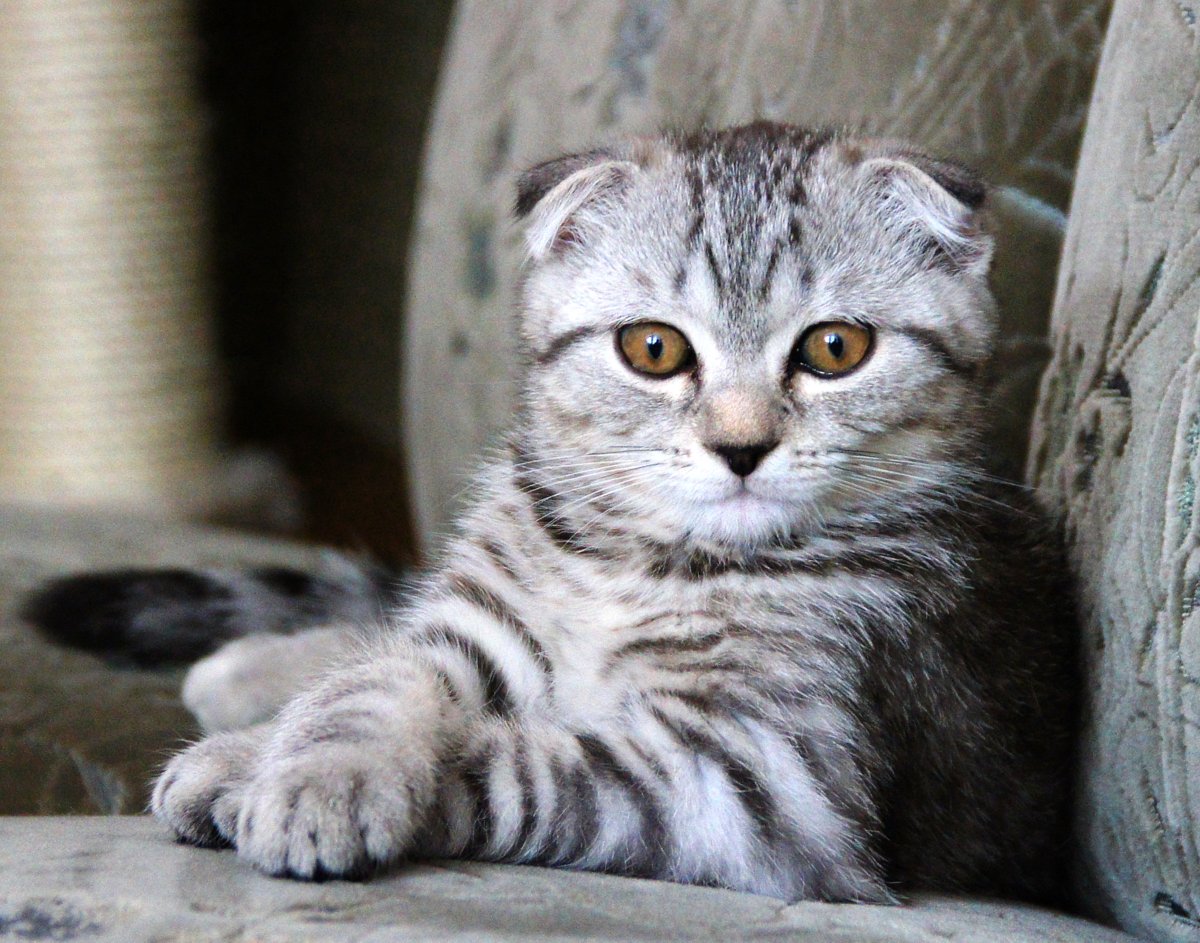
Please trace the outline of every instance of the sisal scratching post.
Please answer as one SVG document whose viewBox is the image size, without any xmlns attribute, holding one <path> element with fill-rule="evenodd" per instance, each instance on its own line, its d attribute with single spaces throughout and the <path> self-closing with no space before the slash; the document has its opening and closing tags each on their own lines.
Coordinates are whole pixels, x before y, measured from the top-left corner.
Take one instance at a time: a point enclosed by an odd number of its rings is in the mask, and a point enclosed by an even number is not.
<svg viewBox="0 0 1200 943">
<path fill-rule="evenodd" d="M 215 454 L 215 400 L 207 291 L 205 185 L 202 158 L 205 131 L 196 90 L 197 54 L 192 3 L 173 0 L 5 0 L 0 6 L 0 500 L 115 507 L 170 513 L 201 510 L 209 497 Z"/>
</svg>

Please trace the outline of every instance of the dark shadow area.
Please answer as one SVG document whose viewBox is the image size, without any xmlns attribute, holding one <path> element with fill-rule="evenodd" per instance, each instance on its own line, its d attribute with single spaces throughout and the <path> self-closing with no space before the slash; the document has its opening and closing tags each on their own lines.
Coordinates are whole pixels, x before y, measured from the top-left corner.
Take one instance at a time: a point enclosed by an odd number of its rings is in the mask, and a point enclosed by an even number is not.
<svg viewBox="0 0 1200 943">
<path fill-rule="evenodd" d="M 421 155 L 452 3 L 343 0 L 339 3 L 207 0 L 199 5 L 201 34 L 205 45 L 203 88 L 211 117 L 215 310 L 229 393 L 229 429 L 233 443 L 265 446 L 282 458 L 300 486 L 308 539 L 368 550 L 389 563 L 413 559 L 413 538 L 405 499 L 400 422 L 401 323 L 408 247 Z"/>
</svg>

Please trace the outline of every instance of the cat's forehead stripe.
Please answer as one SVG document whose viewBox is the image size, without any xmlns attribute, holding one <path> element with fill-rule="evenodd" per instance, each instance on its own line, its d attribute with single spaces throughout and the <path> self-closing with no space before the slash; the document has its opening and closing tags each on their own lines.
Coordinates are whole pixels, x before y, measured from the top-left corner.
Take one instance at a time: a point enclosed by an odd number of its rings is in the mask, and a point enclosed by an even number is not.
<svg viewBox="0 0 1200 943">
<path fill-rule="evenodd" d="M 736 132 L 702 133 L 676 142 L 686 161 L 684 171 L 690 195 L 692 218 L 686 238 L 688 252 L 702 252 L 720 296 L 732 299 L 761 300 L 768 295 L 784 244 L 794 249 L 801 242 L 802 228 L 796 211 L 808 205 L 809 198 L 806 179 L 812 158 L 835 137 L 829 131 L 796 133 L 781 141 L 773 138 L 770 149 L 764 149 L 768 128 L 754 125 Z M 785 232 L 777 234 L 770 230 L 787 225 Z M 677 277 L 676 286 L 681 288 L 683 277 Z"/>
</svg>

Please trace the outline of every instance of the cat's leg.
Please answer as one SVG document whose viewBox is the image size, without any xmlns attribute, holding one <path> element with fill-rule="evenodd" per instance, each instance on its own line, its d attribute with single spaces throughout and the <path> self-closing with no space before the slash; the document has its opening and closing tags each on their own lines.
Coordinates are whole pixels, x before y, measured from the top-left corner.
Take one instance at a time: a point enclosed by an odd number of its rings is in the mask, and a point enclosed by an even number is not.
<svg viewBox="0 0 1200 943">
<path fill-rule="evenodd" d="M 188 672 L 182 688 L 182 701 L 208 733 L 245 728 L 268 720 L 318 676 L 342 659 L 356 635 L 348 625 L 300 631 L 293 635 L 253 634 L 232 641 L 196 663 Z"/>
<path fill-rule="evenodd" d="M 474 725 L 456 763 L 444 775 L 437 802 L 414 846 L 415 853 L 621 872 L 688 883 L 712 884 L 785 898 L 895 902 L 871 847 L 871 831 L 835 809 L 790 736 L 744 716 L 696 713 L 688 704 L 645 704 L 605 728 L 573 730 L 542 717 L 520 726 L 489 718 Z"/>
<path fill-rule="evenodd" d="M 236 844 L 239 854 L 266 872 L 304 877 L 356 873 L 412 852 L 414 834 L 437 795 L 438 776 L 460 747 L 472 716 L 515 717 L 550 689 L 549 659 L 520 618 L 494 593 L 466 577 L 450 575 L 445 592 L 426 601 L 418 620 L 359 652 L 359 663 L 323 675 L 312 688 L 289 703 L 270 724 L 270 732 L 250 767 L 236 773 L 239 809 L 235 829 L 220 832 Z M 195 797 L 160 785 L 154 811 L 173 827 L 179 818 L 178 805 Z M 237 764 L 201 745 L 180 758 L 219 767 Z"/>
<path fill-rule="evenodd" d="M 285 708 L 250 752 L 243 741 L 208 740 L 172 764 L 156 792 L 155 811 L 185 837 L 197 841 L 207 796 L 211 796 L 209 818 L 216 833 L 234 841 L 239 854 L 267 873 L 298 876 L 353 875 L 399 858 L 453 855 L 631 872 L 691 883 L 711 883 L 788 898 L 888 900 L 889 894 L 871 850 L 870 826 L 834 805 L 810 767 L 807 746 L 786 723 L 769 724 L 754 713 L 693 702 L 691 695 L 646 694 L 603 723 L 573 724 L 568 706 L 554 704 L 545 653 L 511 627 L 464 613 L 458 628 L 434 622 L 359 665 L 331 673 Z M 842 764 L 842 776 L 854 776 L 853 764 Z"/>
<path fill-rule="evenodd" d="M 835 808 L 810 768 L 793 732 L 729 712 L 702 710 L 680 698 L 647 699 L 604 725 L 576 729 L 541 702 L 517 702 L 511 673 L 495 677 L 480 668 L 482 653 L 458 648 L 474 682 L 469 688 L 442 652 L 411 648 L 326 676 L 315 689 L 294 700 L 254 743 L 220 734 L 173 761 L 155 793 L 155 812 L 185 838 L 199 842 L 215 834 L 232 840 L 240 855 L 268 873 L 305 877 L 358 874 L 403 857 L 461 856 L 633 873 L 690 883 L 714 884 L 787 898 L 886 901 L 892 899 L 870 847 L 870 831 Z"/>
<path fill-rule="evenodd" d="M 153 812 L 186 840 L 205 844 L 222 838 L 233 843 L 241 856 L 268 873 L 300 877 L 353 876 L 410 852 L 413 833 L 437 794 L 437 777 L 444 756 L 463 727 L 463 713 L 436 669 L 406 648 L 322 676 L 315 686 L 291 701 L 272 722 L 246 733 L 218 734 L 188 750 L 169 764 L 154 792 Z"/>
<path fill-rule="evenodd" d="M 325 676 L 317 687 L 291 702 L 283 711 L 243 793 L 235 838 L 238 854 L 266 872 L 299 877 L 354 876 L 410 853 L 414 834 L 435 797 L 444 758 L 464 727 L 463 714 L 434 670 L 410 657 L 395 656 Z"/>
</svg>

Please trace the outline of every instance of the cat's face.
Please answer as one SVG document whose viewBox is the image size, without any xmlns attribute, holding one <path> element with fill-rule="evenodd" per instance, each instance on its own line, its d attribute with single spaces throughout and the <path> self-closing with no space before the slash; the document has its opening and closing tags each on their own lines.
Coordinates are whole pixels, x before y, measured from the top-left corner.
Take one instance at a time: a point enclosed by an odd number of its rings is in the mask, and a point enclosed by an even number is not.
<svg viewBox="0 0 1200 943">
<path fill-rule="evenodd" d="M 530 267 L 525 284 L 521 332 L 528 359 L 521 427 L 523 457 L 558 496 L 558 512 L 571 527 L 616 527 L 664 542 L 692 538 L 748 546 L 874 505 L 900 490 L 939 486 L 939 463 L 958 454 L 968 439 L 978 392 L 977 370 L 990 352 L 994 319 L 985 281 L 991 244 L 976 223 L 982 190 L 959 170 L 884 144 L 822 138 L 792 129 L 759 126 L 682 141 L 641 141 L 616 154 L 590 154 L 534 170 L 521 196 L 529 213 Z"/>
</svg>

